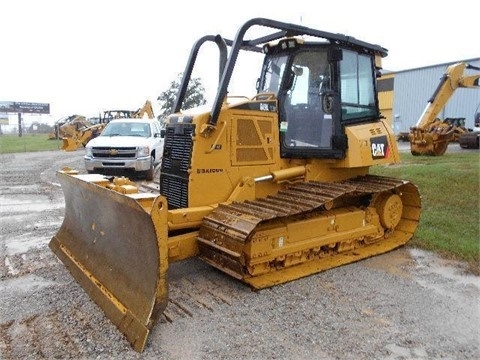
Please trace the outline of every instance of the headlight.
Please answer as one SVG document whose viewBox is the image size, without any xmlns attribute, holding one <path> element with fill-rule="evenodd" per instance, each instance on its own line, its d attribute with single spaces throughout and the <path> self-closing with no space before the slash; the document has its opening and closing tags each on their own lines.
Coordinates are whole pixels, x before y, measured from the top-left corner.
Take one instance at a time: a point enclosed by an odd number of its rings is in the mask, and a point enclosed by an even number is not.
<svg viewBox="0 0 480 360">
<path fill-rule="evenodd" d="M 149 147 L 147 146 L 145 147 L 139 147 L 138 150 L 138 155 L 141 156 L 148 156 L 150 153 Z"/>
<path fill-rule="evenodd" d="M 85 149 L 85 156 L 90 157 L 92 157 L 92 147 L 87 146 Z"/>
</svg>

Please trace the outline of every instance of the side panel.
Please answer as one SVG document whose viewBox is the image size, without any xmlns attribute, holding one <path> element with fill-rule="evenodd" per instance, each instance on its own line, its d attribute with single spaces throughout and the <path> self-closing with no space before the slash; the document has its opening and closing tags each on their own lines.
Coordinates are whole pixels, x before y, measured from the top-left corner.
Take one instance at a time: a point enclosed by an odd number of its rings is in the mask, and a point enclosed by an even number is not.
<svg viewBox="0 0 480 360">
<path fill-rule="evenodd" d="M 279 161 L 277 115 L 274 111 L 259 111 L 259 101 L 250 101 L 233 108 L 223 107 L 215 130 L 206 135 L 201 133 L 204 126 L 202 117 L 193 117 L 193 123 L 196 130 L 193 137 L 190 167 L 188 171 L 188 207 L 206 206 L 227 201 L 240 183 L 247 177 L 251 179 L 257 177 L 268 175 L 272 172 L 281 168 L 283 164 Z M 266 192 L 270 193 L 276 190 L 278 186 L 270 184 Z"/>
<path fill-rule="evenodd" d="M 278 131 L 274 129 L 273 116 L 261 116 L 250 114 L 247 116 L 242 114 L 238 115 L 234 114 L 232 120 L 231 156 L 232 166 L 240 166 L 259 165 L 274 164 L 278 146 L 278 141 L 275 135 Z"/>
<path fill-rule="evenodd" d="M 365 167 L 382 164 L 389 164 L 398 163 L 400 160 L 397 144 L 393 133 L 389 126 L 383 121 L 374 123 L 350 126 L 344 128 L 348 139 L 348 148 L 347 155 L 345 159 L 337 162 L 333 167 L 336 168 L 348 168 Z"/>
</svg>

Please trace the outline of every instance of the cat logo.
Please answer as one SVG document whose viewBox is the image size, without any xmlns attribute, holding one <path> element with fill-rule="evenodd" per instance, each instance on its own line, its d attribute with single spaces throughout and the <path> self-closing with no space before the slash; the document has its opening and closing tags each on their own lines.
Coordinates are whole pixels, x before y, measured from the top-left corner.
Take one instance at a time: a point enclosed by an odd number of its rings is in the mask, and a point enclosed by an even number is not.
<svg viewBox="0 0 480 360">
<path fill-rule="evenodd" d="M 389 150 L 387 136 L 379 136 L 381 137 L 376 137 L 371 139 L 371 150 L 372 158 L 375 159 L 381 159 L 389 157 Z"/>
<path fill-rule="evenodd" d="M 269 111 L 269 108 L 268 103 L 260 103 L 259 107 L 260 111 Z"/>
</svg>

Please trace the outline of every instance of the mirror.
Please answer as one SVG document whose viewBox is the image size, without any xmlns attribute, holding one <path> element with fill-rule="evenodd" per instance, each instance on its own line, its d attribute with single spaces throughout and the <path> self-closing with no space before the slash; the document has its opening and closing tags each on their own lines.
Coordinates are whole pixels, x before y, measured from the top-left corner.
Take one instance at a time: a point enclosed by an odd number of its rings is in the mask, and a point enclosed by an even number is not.
<svg viewBox="0 0 480 360">
<path fill-rule="evenodd" d="M 329 92 L 321 94 L 322 100 L 322 108 L 325 114 L 331 114 L 333 113 L 334 105 L 334 96 L 333 92 Z"/>
</svg>

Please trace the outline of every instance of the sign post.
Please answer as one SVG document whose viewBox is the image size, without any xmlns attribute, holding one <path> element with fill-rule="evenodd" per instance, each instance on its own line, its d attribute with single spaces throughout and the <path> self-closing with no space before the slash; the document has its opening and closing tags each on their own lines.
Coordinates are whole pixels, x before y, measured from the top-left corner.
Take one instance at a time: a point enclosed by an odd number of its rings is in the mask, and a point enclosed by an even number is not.
<svg viewBox="0 0 480 360">
<path fill-rule="evenodd" d="M 18 115 L 18 125 L 19 137 L 22 137 L 22 113 L 19 112 Z"/>
</svg>

